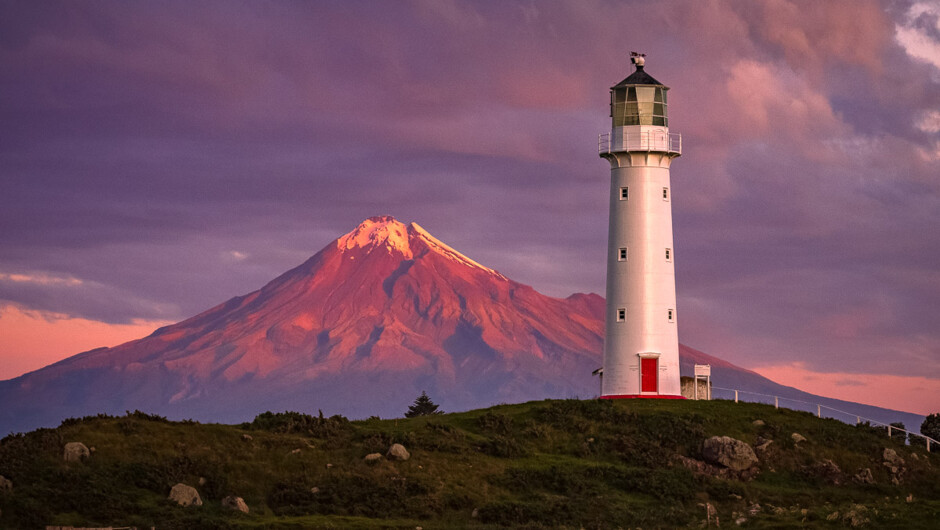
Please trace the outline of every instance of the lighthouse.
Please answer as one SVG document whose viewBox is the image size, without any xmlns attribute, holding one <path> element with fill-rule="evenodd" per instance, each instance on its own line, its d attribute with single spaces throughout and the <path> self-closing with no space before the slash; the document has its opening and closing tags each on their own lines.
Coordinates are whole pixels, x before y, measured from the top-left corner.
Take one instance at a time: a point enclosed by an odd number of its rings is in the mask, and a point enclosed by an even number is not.
<svg viewBox="0 0 940 530">
<path fill-rule="evenodd" d="M 603 364 L 599 371 L 601 378 L 601 398 L 681 398 L 679 369 L 675 275 L 675 253 L 672 228 L 670 170 L 671 161 L 681 155 L 681 136 L 668 129 L 667 96 L 668 88 L 645 71 L 645 54 L 631 53 L 631 59 L 636 71 L 610 89 L 611 131 L 599 136 L 599 155 L 610 163 L 609 227 L 607 261 L 606 310 L 606 329 Z"/>
</svg>

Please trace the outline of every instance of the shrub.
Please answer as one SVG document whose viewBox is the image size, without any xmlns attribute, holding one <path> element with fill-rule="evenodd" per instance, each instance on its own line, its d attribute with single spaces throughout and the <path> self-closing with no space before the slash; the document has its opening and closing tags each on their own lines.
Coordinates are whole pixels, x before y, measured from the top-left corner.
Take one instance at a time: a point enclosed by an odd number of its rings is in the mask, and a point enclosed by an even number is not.
<svg viewBox="0 0 940 530">
<path fill-rule="evenodd" d="M 502 435 L 507 435 L 511 433 L 512 429 L 512 418 L 504 414 L 500 414 L 491 412 L 487 412 L 477 418 L 477 424 L 482 430 Z"/>
<path fill-rule="evenodd" d="M 308 434 L 318 438 L 331 438 L 351 431 L 348 419 L 340 415 L 335 415 L 325 419 L 321 410 L 318 417 L 302 413 L 290 411 L 275 413 L 268 411 L 255 417 L 251 423 L 241 424 L 242 428 L 253 430 L 263 430 L 276 433 L 285 433 Z"/>
</svg>

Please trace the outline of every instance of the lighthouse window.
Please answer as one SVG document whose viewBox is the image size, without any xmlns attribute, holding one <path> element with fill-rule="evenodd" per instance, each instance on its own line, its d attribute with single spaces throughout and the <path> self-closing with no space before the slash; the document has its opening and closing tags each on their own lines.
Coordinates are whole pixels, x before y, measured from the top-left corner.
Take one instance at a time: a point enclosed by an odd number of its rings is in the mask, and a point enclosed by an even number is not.
<svg viewBox="0 0 940 530">
<path fill-rule="evenodd" d="M 659 86 L 630 86 L 613 89 L 611 97 L 611 112 L 614 127 L 638 125 L 668 126 L 666 95 L 666 88 Z"/>
<path fill-rule="evenodd" d="M 668 187 L 664 187 L 662 193 L 662 197 L 664 201 L 668 201 L 669 199 L 669 189 Z"/>
<path fill-rule="evenodd" d="M 671 261 L 672 256 L 671 249 L 667 248 L 665 250 L 665 255 L 666 261 Z"/>
<path fill-rule="evenodd" d="M 618 257 L 618 261 L 626 261 L 627 259 L 627 248 L 622 246 L 619 250 Z"/>
<path fill-rule="evenodd" d="M 675 317 L 674 313 L 675 313 L 673 309 L 669 309 L 667 313 L 668 319 L 669 322 L 673 322 L 675 321 Z"/>
<path fill-rule="evenodd" d="M 617 310 L 617 322 L 624 322 L 625 320 L 626 312 L 625 308 L 621 308 Z"/>
<path fill-rule="evenodd" d="M 628 187 L 621 187 L 620 190 L 620 200 L 627 200 L 628 198 Z"/>
</svg>

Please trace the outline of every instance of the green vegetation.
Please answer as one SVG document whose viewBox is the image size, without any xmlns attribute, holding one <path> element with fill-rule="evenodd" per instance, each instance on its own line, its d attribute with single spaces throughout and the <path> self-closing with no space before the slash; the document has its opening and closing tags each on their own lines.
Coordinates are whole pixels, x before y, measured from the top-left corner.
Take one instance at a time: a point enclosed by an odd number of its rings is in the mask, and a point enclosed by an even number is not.
<svg viewBox="0 0 940 530">
<path fill-rule="evenodd" d="M 803 413 L 764 405 L 721 401 L 636 400 L 604 401 L 553 400 L 405 419 L 349 421 L 339 415 L 327 418 L 291 412 L 262 414 L 249 423 L 234 426 L 171 421 L 136 411 L 122 417 L 98 416 L 67 420 L 59 427 L 0 439 L 0 474 L 13 482 L 12 490 L 0 492 L 0 528 L 39 528 L 50 525 L 180 528 L 486 528 L 509 527 L 544 528 L 649 528 L 698 526 L 705 520 L 706 503 L 714 507 L 723 527 L 733 527 L 737 518 L 745 528 L 839 527 L 856 525 L 874 528 L 932 528 L 940 518 L 940 455 L 888 438 L 884 431 L 864 425 L 857 427 Z M 695 472 L 677 462 L 679 456 L 701 460 L 702 441 L 709 436 L 731 436 L 754 446 L 772 439 L 760 455 L 760 473 L 750 482 Z M 197 488 L 205 505 L 183 508 L 166 499 L 171 487 L 179 481 Z M 402 443 L 412 455 L 408 461 L 364 461 L 365 454 L 386 452 L 392 443 Z M 69 442 L 82 442 L 95 452 L 84 462 L 63 462 L 63 446 Z M 242 496 L 251 510 L 248 515 L 223 509 L 220 500 L 229 495 Z M 894 472 L 883 464 L 884 448 L 892 448 L 905 463 Z M 874 483 L 855 480 L 856 473 L 869 468 Z M 794 442 L 791 433 L 803 434 L 807 441 Z"/>
</svg>

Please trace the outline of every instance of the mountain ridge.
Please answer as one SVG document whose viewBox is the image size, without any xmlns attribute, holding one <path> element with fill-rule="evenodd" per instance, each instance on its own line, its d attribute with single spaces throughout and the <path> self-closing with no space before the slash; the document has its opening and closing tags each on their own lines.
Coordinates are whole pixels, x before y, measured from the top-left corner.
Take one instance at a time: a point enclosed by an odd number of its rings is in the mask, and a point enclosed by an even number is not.
<svg viewBox="0 0 940 530">
<path fill-rule="evenodd" d="M 420 390 L 429 390 L 446 410 L 463 410 L 501 403 L 536 399 L 595 395 L 596 383 L 589 374 L 602 363 L 604 298 L 592 293 L 576 293 L 564 299 L 547 296 L 465 256 L 414 223 L 407 225 L 388 215 L 369 218 L 303 262 L 253 292 L 233 298 L 192 317 L 157 330 L 149 336 L 112 347 L 90 350 L 0 384 L 0 432 L 52 424 L 67 416 L 140 409 L 178 418 L 242 421 L 264 410 L 325 410 L 354 417 L 397 415 Z M 682 374 L 690 375 L 693 362 L 713 363 L 713 380 L 766 389 L 768 379 L 682 345 Z M 779 392 L 798 391 L 774 384 Z"/>
</svg>

